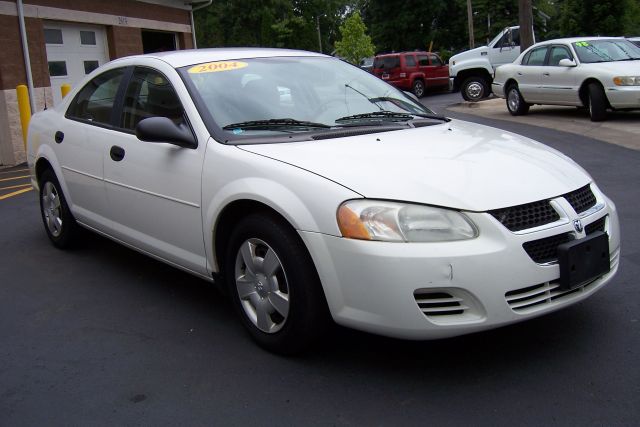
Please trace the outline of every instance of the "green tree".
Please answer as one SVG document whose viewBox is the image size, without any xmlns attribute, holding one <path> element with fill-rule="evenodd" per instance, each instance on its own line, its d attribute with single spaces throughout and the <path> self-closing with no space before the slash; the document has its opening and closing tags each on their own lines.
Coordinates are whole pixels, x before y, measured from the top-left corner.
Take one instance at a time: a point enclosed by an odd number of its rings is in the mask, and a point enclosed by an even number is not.
<svg viewBox="0 0 640 427">
<path fill-rule="evenodd" d="M 341 35 L 341 39 L 335 43 L 336 53 L 351 63 L 356 64 L 365 57 L 372 56 L 375 52 L 375 47 L 371 41 L 370 36 L 366 34 L 366 27 L 358 11 L 354 13 L 346 19 L 343 25 L 339 28 Z"/>
</svg>

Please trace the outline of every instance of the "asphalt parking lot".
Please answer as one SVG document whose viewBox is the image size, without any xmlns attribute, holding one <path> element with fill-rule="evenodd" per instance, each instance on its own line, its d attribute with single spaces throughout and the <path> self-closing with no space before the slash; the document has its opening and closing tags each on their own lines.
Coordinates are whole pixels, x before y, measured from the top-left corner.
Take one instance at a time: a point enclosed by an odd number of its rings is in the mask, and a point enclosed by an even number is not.
<svg viewBox="0 0 640 427">
<path fill-rule="evenodd" d="M 336 425 L 340 426 L 401 425 L 636 425 L 640 415 L 640 215 L 639 207 L 640 151 L 551 128 L 459 112 L 448 107 L 458 102 L 455 94 L 435 94 L 423 100 L 449 115 L 503 128 L 537 139 L 572 157 L 593 175 L 601 189 L 617 203 L 622 227 L 622 259 L 618 276 L 610 285 L 583 303 L 533 321 L 473 335 L 431 342 L 398 341 L 337 328 L 315 353 L 303 358 L 282 358 L 262 351 L 249 340 L 225 298 L 207 283 L 88 232 L 80 248 L 64 252 L 49 244 L 39 216 L 37 195 L 32 191 L 4 196 L 29 187 L 1 190 L 0 201 L 0 425 Z M 22 184 L 21 178 L 2 182 L 2 178 L 27 175 L 18 169 L 0 171 L 0 187 Z"/>
</svg>

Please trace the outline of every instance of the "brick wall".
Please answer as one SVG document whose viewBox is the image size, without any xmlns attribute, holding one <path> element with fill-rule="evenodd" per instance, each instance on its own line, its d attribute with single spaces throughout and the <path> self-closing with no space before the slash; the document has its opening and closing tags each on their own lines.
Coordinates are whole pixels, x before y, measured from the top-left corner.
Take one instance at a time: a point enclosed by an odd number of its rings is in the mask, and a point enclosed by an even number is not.
<svg viewBox="0 0 640 427">
<path fill-rule="evenodd" d="M 107 39 L 109 47 L 109 55 L 111 60 L 125 56 L 139 54 L 143 53 L 142 37 L 140 28 L 111 26 L 107 28 Z"/>
<path fill-rule="evenodd" d="M 132 17 L 163 21 L 176 23 L 190 25 L 190 18 L 188 10 L 174 8 L 153 4 L 129 0 L 84 0 L 80 1 L 76 0 L 24 0 L 25 4 L 53 7 L 73 10 L 116 15 L 124 15 Z"/>
</svg>

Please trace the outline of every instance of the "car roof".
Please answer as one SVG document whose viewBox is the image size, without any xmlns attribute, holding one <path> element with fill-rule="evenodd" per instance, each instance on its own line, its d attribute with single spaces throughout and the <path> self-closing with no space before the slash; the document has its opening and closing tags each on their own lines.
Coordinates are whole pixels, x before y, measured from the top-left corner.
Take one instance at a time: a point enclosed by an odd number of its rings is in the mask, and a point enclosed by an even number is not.
<svg viewBox="0 0 640 427">
<path fill-rule="evenodd" d="M 128 60 L 139 58 L 156 58 L 168 63 L 175 68 L 202 63 L 230 60 L 273 57 L 329 57 L 329 56 L 310 51 L 271 48 L 213 48 L 211 49 L 197 49 L 163 52 L 131 56 L 125 58 Z"/>
<path fill-rule="evenodd" d="M 408 54 L 429 54 L 438 55 L 434 52 L 420 51 L 404 51 L 402 52 L 398 52 L 388 53 L 376 55 L 376 58 L 381 57 L 390 56 L 394 56 Z"/>
<path fill-rule="evenodd" d="M 585 41 L 606 40 L 627 40 L 623 37 L 609 37 L 593 36 L 588 37 L 578 37 L 564 38 L 548 40 L 543 41 L 536 44 L 536 46 L 540 46 L 549 44 L 560 43 L 566 43 L 566 44 Z"/>
</svg>

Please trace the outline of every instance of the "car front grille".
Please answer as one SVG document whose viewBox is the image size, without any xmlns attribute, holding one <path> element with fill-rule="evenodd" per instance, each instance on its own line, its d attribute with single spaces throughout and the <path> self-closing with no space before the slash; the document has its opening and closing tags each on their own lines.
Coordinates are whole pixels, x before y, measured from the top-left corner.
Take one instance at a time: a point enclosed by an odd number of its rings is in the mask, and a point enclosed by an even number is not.
<svg viewBox="0 0 640 427">
<path fill-rule="evenodd" d="M 586 185 L 586 186 L 564 195 L 563 196 L 571 205 L 576 212 L 581 213 L 596 205 L 596 200 L 595 196 L 590 188 L 590 185 Z"/>
<path fill-rule="evenodd" d="M 463 300 L 448 293 L 441 291 L 433 292 L 417 290 L 414 293 L 414 297 L 422 312 L 428 317 L 434 316 L 459 315 L 464 313 L 469 307 L 463 304 Z"/>
<path fill-rule="evenodd" d="M 489 211 L 490 214 L 511 231 L 515 232 L 528 229 L 533 228 L 552 223 L 560 219 L 558 212 L 552 207 L 549 200 L 543 200 L 520 205 Z M 581 213 L 596 205 L 596 199 L 589 185 L 562 195 L 577 213 Z"/>
<path fill-rule="evenodd" d="M 555 282 L 546 282 L 542 284 L 507 292 L 505 296 L 507 303 L 512 310 L 516 312 L 523 312 L 537 306 L 549 304 L 553 302 L 567 297 L 572 294 L 582 292 L 589 289 L 596 279 L 585 285 L 569 290 L 563 290 L 559 289 L 559 284 Z"/>
<path fill-rule="evenodd" d="M 606 220 L 606 216 L 603 217 L 585 226 L 585 231 L 587 235 L 591 234 L 596 231 L 600 231 L 605 232 Z"/>
<path fill-rule="evenodd" d="M 556 301 L 560 301 L 568 299 L 573 295 L 589 291 L 595 284 L 598 279 L 592 281 L 579 287 L 569 290 L 560 289 L 560 284 L 554 281 L 510 291 L 505 294 L 506 302 L 513 311 L 518 313 L 530 311 L 545 305 L 551 304 Z M 610 261 L 612 270 L 618 265 L 619 259 L 619 250 L 610 255 Z"/>
<path fill-rule="evenodd" d="M 536 227 L 557 221 L 561 217 L 550 204 L 548 200 L 544 200 L 511 207 L 507 208 L 494 210 L 488 212 L 493 216 L 507 228 L 511 231 L 518 231 Z"/>
<path fill-rule="evenodd" d="M 538 263 L 547 263 L 557 261 L 557 250 L 558 246 L 571 240 L 571 235 L 567 233 L 557 235 L 544 238 L 523 243 L 523 247 L 532 260 Z"/>
<path fill-rule="evenodd" d="M 544 238 L 523 243 L 523 247 L 532 260 L 540 264 L 545 263 L 556 262 L 558 257 L 557 252 L 558 245 L 568 242 L 572 239 L 571 233 L 563 233 L 560 234 Z M 607 216 L 603 216 L 603 217 L 585 226 L 585 231 L 587 235 L 589 235 L 596 231 L 600 231 L 605 232 L 606 220 Z"/>
</svg>

